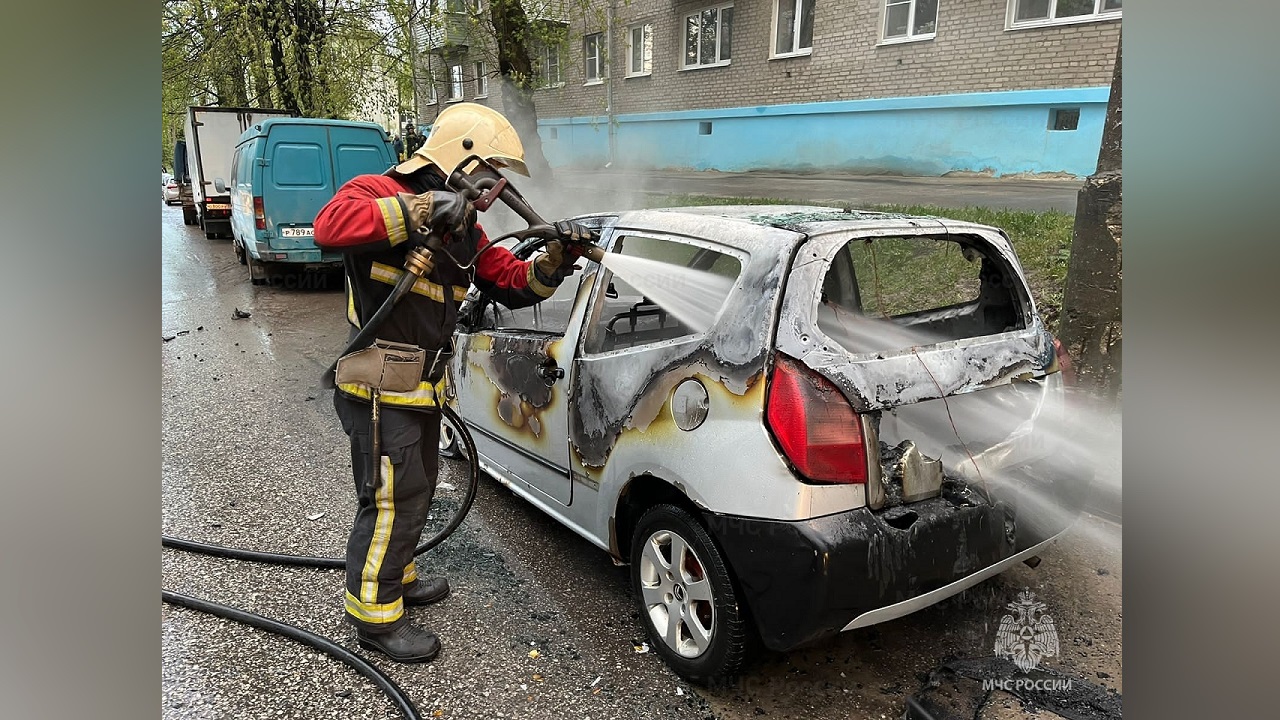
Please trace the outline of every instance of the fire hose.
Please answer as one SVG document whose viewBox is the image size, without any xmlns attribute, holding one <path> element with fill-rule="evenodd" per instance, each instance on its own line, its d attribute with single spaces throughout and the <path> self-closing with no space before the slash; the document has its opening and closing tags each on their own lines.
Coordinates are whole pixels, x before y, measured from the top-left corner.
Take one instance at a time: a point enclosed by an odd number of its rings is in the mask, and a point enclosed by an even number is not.
<svg viewBox="0 0 1280 720">
<path fill-rule="evenodd" d="M 484 211 L 499 198 L 528 224 L 528 228 L 509 233 L 493 240 L 465 263 L 461 263 L 445 249 L 442 232 L 433 228 L 422 228 L 428 240 L 424 245 L 409 251 L 404 272 L 387 299 L 351 340 L 341 356 L 368 345 L 398 302 L 433 265 L 435 253 L 441 252 L 465 271 L 474 266 L 480 255 L 503 240 L 537 238 L 532 250 L 560 237 L 559 230 L 541 218 L 507 180 L 492 166 L 476 155 L 461 162 L 447 180 L 447 186 L 460 194 L 479 211 Z M 410 720 L 419 720 L 422 716 L 404 691 L 387 675 L 366 660 L 331 640 L 286 623 L 229 606 L 162 589 L 162 602 L 232 620 L 303 643 L 344 663 L 371 681 L 390 698 L 404 717 Z M 198 542 L 162 534 L 162 547 L 236 560 L 333 569 L 345 567 L 345 558 L 305 556 L 251 550 Z M 443 418 L 453 426 L 469 460 L 468 486 L 461 504 L 454 516 L 442 529 L 416 547 L 413 553 L 414 558 L 437 546 L 459 527 L 473 504 L 478 487 L 479 475 L 478 458 L 473 438 L 458 415 L 444 403 L 437 403 Z M 378 466 L 378 392 L 372 391 L 372 428 L 374 467 Z M 591 242 L 575 243 L 576 252 L 597 262 L 604 252 Z M 336 362 L 322 375 L 322 386 L 331 389 L 335 387 Z M 470 173 L 462 169 L 470 165 L 476 166 Z"/>
</svg>

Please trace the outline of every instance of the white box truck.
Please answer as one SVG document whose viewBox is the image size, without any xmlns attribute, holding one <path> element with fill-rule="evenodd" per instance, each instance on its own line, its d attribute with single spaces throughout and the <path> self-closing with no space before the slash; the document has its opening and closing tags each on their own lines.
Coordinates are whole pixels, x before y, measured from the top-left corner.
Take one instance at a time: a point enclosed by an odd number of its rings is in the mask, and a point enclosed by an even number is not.
<svg viewBox="0 0 1280 720">
<path fill-rule="evenodd" d="M 215 180 L 220 179 L 226 184 L 230 184 L 233 153 L 242 133 L 263 120 L 273 117 L 296 117 L 298 113 L 288 110 L 202 106 L 188 107 L 185 137 L 196 223 L 202 228 L 208 238 L 231 237 L 231 201 L 229 193 L 216 191 Z"/>
</svg>

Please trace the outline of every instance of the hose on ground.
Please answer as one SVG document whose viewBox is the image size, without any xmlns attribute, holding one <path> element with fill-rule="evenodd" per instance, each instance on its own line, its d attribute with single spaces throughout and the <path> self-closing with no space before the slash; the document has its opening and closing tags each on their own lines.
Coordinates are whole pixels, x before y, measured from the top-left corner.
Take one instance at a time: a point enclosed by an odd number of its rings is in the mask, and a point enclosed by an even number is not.
<svg viewBox="0 0 1280 720">
<path fill-rule="evenodd" d="M 162 598 L 164 602 L 231 620 L 298 641 L 341 661 L 369 680 L 388 696 L 402 715 L 409 720 L 421 720 L 422 716 L 407 695 L 389 676 L 360 656 L 324 637 L 283 622 L 217 603 L 162 589 Z"/>
<path fill-rule="evenodd" d="M 162 588 L 163 602 L 214 615 L 296 640 L 343 662 L 371 681 L 389 697 L 407 720 L 421 720 L 422 716 L 402 689 L 380 670 L 356 654 L 327 638 L 311 633 L 296 626 L 225 605 L 185 595 Z M 345 559 L 294 555 L 250 550 L 197 542 L 162 534 L 162 547 L 236 560 L 322 568 L 345 568 Z M 463 444 L 470 468 L 467 491 L 460 507 L 448 524 L 413 550 L 415 557 L 435 547 L 459 527 L 473 504 L 478 487 L 479 477 L 478 457 L 473 438 L 458 415 L 447 406 L 441 405 L 443 419 L 452 424 L 457 438 Z"/>
</svg>

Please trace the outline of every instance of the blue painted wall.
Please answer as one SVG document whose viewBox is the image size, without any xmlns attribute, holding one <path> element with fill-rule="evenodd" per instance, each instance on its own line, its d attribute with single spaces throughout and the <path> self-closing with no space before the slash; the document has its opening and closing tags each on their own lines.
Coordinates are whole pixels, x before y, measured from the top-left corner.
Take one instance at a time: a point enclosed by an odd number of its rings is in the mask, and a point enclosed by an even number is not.
<svg viewBox="0 0 1280 720">
<path fill-rule="evenodd" d="M 954 171 L 986 172 L 997 176 L 1018 173 L 1067 173 L 1084 177 L 1094 172 L 1102 133 L 1109 87 L 999 92 L 618 115 L 614 166 L 653 169 L 676 168 L 729 171 L 760 169 L 800 171 L 822 170 L 931 176 Z M 604 117 L 540 119 L 539 130 L 546 156 L 553 167 L 599 168 L 609 161 L 608 123 Z M 1060 108 L 1079 108 L 1080 114 L 1076 130 L 1051 130 L 1051 111 Z"/>
</svg>

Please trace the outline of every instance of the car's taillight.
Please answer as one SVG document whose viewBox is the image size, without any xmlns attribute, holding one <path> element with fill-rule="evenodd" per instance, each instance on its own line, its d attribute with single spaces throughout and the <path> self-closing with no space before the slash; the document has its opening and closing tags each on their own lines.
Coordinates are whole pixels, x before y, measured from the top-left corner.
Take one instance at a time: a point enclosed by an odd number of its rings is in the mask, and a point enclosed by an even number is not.
<svg viewBox="0 0 1280 720">
<path fill-rule="evenodd" d="M 1065 385 L 1075 385 L 1076 381 L 1076 373 L 1071 358 L 1059 339 L 1054 338 L 1053 342 L 1058 368 L 1062 375 L 1062 380 Z"/>
<path fill-rule="evenodd" d="M 785 456 L 806 479 L 817 482 L 844 483 L 865 483 L 867 479 L 867 454 L 860 418 L 833 383 L 789 357 L 777 354 L 770 378 L 769 394 L 766 406 L 766 421 Z"/>
<path fill-rule="evenodd" d="M 253 199 L 253 203 L 255 226 L 256 230 L 266 230 L 266 225 L 263 198 L 256 195 Z"/>
</svg>

